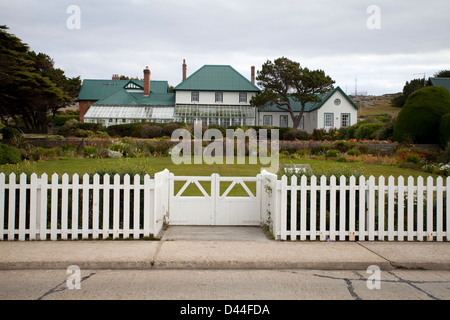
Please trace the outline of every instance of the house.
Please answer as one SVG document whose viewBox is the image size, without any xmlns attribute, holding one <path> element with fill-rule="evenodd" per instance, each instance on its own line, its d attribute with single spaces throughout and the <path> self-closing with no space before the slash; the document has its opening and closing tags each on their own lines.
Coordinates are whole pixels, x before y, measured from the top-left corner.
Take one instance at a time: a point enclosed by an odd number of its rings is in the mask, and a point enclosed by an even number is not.
<svg viewBox="0 0 450 320">
<path fill-rule="evenodd" d="M 183 71 L 183 81 L 174 88 L 175 96 L 175 107 L 174 118 L 176 122 L 194 123 L 201 123 L 206 126 L 213 124 L 217 124 L 225 127 L 229 126 L 240 125 L 250 126 L 255 125 L 256 113 L 256 108 L 250 105 L 251 98 L 261 90 L 254 83 L 254 66 L 251 70 L 253 83 L 243 76 L 229 65 L 205 65 L 187 78 L 185 78 L 185 71 Z M 185 70 L 185 63 L 183 63 L 183 70 Z"/>
<path fill-rule="evenodd" d="M 312 134 L 314 129 L 327 129 L 346 127 L 356 124 L 357 120 L 357 107 L 353 101 L 346 95 L 340 87 L 338 87 L 326 94 L 319 95 L 321 102 L 311 102 L 306 104 L 303 116 L 298 128 Z M 293 122 L 289 113 L 281 110 L 274 105 L 269 105 L 259 108 L 256 125 L 265 126 L 288 127 L 293 127 Z M 301 104 L 297 101 L 291 100 L 291 107 L 297 115 L 301 110 Z"/>
<path fill-rule="evenodd" d="M 120 80 L 117 74 L 110 80 L 84 80 L 78 99 L 80 106 L 80 122 L 99 123 L 105 126 L 139 122 L 148 122 L 167 123 L 171 122 L 200 123 L 205 126 L 214 124 L 226 127 L 231 126 L 261 126 L 294 127 L 289 113 L 269 105 L 259 109 L 251 106 L 250 101 L 252 97 L 262 91 L 255 85 L 255 67 L 251 67 L 251 79 L 249 80 L 229 65 L 205 65 L 189 76 L 186 75 L 187 67 L 184 59 L 182 67 L 182 82 L 173 88 L 173 93 L 169 92 L 168 81 L 156 81 L 150 79 L 151 72 L 147 66 L 144 70 L 144 80 Z M 350 126 L 357 122 L 357 108 L 353 101 L 338 87 L 327 94 L 320 95 L 321 101 L 316 103 L 308 103 L 299 128 L 310 133 L 315 129 L 326 129 Z M 294 112 L 300 112 L 301 108 L 300 102 L 292 101 Z"/>
<path fill-rule="evenodd" d="M 429 85 L 432 86 L 442 86 L 450 92 L 450 78 L 441 77 L 433 78 L 430 77 L 429 80 Z"/>
<path fill-rule="evenodd" d="M 147 66 L 144 70 L 144 80 L 119 80 L 118 76 L 114 75 L 112 80 L 94 80 L 88 79 L 84 80 L 78 98 L 80 105 L 80 121 L 90 123 L 100 123 L 105 126 L 146 121 L 151 122 L 173 122 L 173 112 L 175 99 L 174 94 L 168 92 L 168 81 L 156 81 L 150 80 L 150 71 Z"/>
</svg>

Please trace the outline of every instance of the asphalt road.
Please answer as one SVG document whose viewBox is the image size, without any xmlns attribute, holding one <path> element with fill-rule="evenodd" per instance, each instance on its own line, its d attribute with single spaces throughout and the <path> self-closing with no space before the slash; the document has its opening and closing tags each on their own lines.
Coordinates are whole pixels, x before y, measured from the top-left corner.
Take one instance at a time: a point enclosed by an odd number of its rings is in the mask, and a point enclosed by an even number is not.
<svg viewBox="0 0 450 320">
<path fill-rule="evenodd" d="M 370 273 L 365 270 L 343 271 L 303 270 L 81 270 L 71 269 L 71 274 L 64 270 L 12 270 L 0 271 L 0 300 L 111 300 L 242 300 L 410 300 L 450 300 L 450 271 L 397 270 L 391 271 L 374 271 Z"/>
</svg>

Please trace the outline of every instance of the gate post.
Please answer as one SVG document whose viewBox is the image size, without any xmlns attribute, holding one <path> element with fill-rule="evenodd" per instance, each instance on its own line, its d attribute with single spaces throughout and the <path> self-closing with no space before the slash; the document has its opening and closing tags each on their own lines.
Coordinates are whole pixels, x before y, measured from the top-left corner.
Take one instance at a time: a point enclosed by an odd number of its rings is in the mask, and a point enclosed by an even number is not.
<svg viewBox="0 0 450 320">
<path fill-rule="evenodd" d="M 156 173 L 154 179 L 154 195 L 153 202 L 154 210 L 153 221 L 149 222 L 153 224 L 154 230 L 154 236 L 156 237 L 160 232 L 167 217 L 169 210 L 169 177 L 170 173 L 168 169 L 166 169 L 161 172 Z"/>
<path fill-rule="evenodd" d="M 280 234 L 280 213 L 278 207 L 279 200 L 277 186 L 277 175 L 267 171 L 264 168 L 261 172 L 261 176 L 262 180 L 261 183 L 262 187 L 261 198 L 261 219 L 262 223 L 268 226 L 270 232 L 274 235 L 275 239 L 278 239 Z"/>
</svg>

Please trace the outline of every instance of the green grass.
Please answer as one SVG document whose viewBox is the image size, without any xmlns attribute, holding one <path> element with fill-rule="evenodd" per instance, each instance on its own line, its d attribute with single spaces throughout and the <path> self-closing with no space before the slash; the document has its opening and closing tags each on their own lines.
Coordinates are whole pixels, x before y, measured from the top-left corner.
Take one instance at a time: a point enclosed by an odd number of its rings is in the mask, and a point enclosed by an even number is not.
<svg viewBox="0 0 450 320">
<path fill-rule="evenodd" d="M 56 172 L 59 175 L 66 173 L 70 176 L 76 173 L 80 175 L 86 174 L 93 174 L 100 169 L 108 169 L 120 167 L 123 168 L 131 167 L 134 171 L 137 167 L 142 171 L 148 172 L 152 177 L 157 172 L 167 169 L 176 175 L 197 176 L 209 176 L 213 173 L 217 173 L 222 176 L 256 176 L 265 167 L 269 167 L 259 164 L 248 164 L 248 159 L 246 159 L 246 164 L 218 164 L 210 165 L 204 164 L 176 165 L 172 162 L 170 157 L 152 157 L 150 158 L 103 159 L 60 158 L 60 160 L 48 161 L 39 161 L 17 167 L 13 165 L 6 165 L 0 166 L 0 172 L 8 173 L 14 171 L 16 172 L 23 171 L 27 173 L 34 172 L 40 175 L 44 173 L 51 175 Z M 366 177 L 372 175 L 377 178 L 381 175 L 388 177 L 391 175 L 396 178 L 401 175 L 406 178 L 409 176 L 416 178 L 419 176 L 427 177 L 431 174 L 421 171 L 377 164 L 369 164 L 361 162 L 338 162 L 331 160 L 315 160 L 306 158 L 296 159 L 289 159 L 281 157 L 280 164 L 301 163 L 310 165 L 313 171 L 318 170 L 345 169 L 352 169 L 357 168 L 363 171 Z M 432 174 L 435 179 L 438 175 Z"/>
<path fill-rule="evenodd" d="M 91 175 L 100 170 L 114 169 L 121 168 L 126 171 L 128 167 L 132 171 L 136 172 L 136 168 L 141 172 L 149 173 L 153 177 L 155 173 L 159 172 L 167 168 L 171 172 L 178 176 L 209 176 L 214 173 L 224 176 L 240 176 L 255 177 L 265 166 L 258 164 L 254 165 L 248 164 L 248 158 L 245 164 L 221 164 L 209 165 L 205 164 L 177 165 L 173 164 L 170 157 L 153 157 L 147 158 L 105 159 L 85 159 L 67 158 L 51 161 L 40 161 L 18 166 L 6 165 L 0 166 L 0 172 L 8 173 L 13 171 L 19 173 L 23 171 L 28 174 L 34 172 L 39 175 L 46 173 L 50 176 L 55 172 L 61 177 L 65 172 L 70 176 L 76 173 L 82 175 L 86 173 Z M 313 172 L 330 170 L 338 172 L 346 171 L 357 172 L 362 172 L 366 178 L 372 175 L 376 178 L 382 175 L 387 179 L 391 175 L 396 178 L 402 175 L 406 180 L 410 175 L 416 179 L 421 176 L 425 179 L 430 175 L 422 171 L 375 164 L 367 164 L 362 162 L 344 163 L 327 160 L 316 160 L 304 158 L 298 159 L 288 159 L 281 156 L 279 164 L 309 164 Z M 202 193 L 195 184 L 190 184 L 187 189 L 183 192 L 182 196 L 202 196 Z M 241 185 L 237 184 L 227 196 L 247 196 L 246 192 Z M 220 182 L 220 195 L 224 193 L 231 182 Z M 175 195 L 183 186 L 185 181 L 176 181 L 174 185 Z M 246 182 L 247 186 L 253 194 L 256 194 L 256 182 Z M 200 183 L 208 194 L 210 194 L 210 182 L 206 181 Z M 433 178 L 439 177 L 432 174 Z"/>
</svg>

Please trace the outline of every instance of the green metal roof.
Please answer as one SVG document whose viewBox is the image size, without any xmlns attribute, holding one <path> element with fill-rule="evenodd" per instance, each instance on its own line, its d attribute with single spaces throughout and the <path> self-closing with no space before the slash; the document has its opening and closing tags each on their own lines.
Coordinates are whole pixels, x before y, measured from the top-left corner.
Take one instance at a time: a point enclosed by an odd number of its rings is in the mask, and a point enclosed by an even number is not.
<svg viewBox="0 0 450 320">
<path fill-rule="evenodd" d="M 229 65 L 205 65 L 198 70 L 174 88 L 174 91 L 180 90 L 181 91 L 223 91 L 246 92 L 260 92 L 259 88 Z"/>
<path fill-rule="evenodd" d="M 133 92 L 128 92 L 125 90 L 119 90 L 111 95 L 94 103 L 94 105 L 103 105 L 107 106 L 118 105 L 123 106 L 127 105 L 131 106 L 136 105 L 144 106 L 142 105 L 155 106 L 175 106 L 175 95 L 172 93 L 157 93 L 151 92 L 148 96 L 144 96 L 143 93 Z"/>
<path fill-rule="evenodd" d="M 430 78 L 431 85 L 436 86 L 441 86 L 448 90 L 450 93 L 450 78 L 445 78 L 441 77 L 443 78 Z"/>
<path fill-rule="evenodd" d="M 329 98 L 333 96 L 335 92 L 339 91 L 352 106 L 356 109 L 359 109 L 355 104 L 342 90 L 339 86 L 331 91 L 325 94 L 317 95 L 321 98 L 321 102 L 310 102 L 306 104 L 304 112 L 310 112 L 314 110 L 319 109 L 325 103 L 326 103 Z M 280 109 L 275 105 L 271 104 L 268 104 L 259 109 L 260 111 L 267 112 L 267 111 L 276 112 L 285 112 Z M 290 98 L 291 106 L 294 112 L 301 112 L 301 103 L 296 100 Z"/>
<path fill-rule="evenodd" d="M 131 82 L 136 84 L 138 86 L 143 88 L 144 84 L 144 80 L 130 80 L 90 79 L 85 79 L 82 84 L 80 92 L 78 96 L 78 100 L 100 100 L 110 96 L 118 91 L 122 91 L 127 84 Z M 168 90 L 168 81 L 150 81 L 150 89 L 152 93 L 163 93 L 167 94 Z"/>
</svg>

